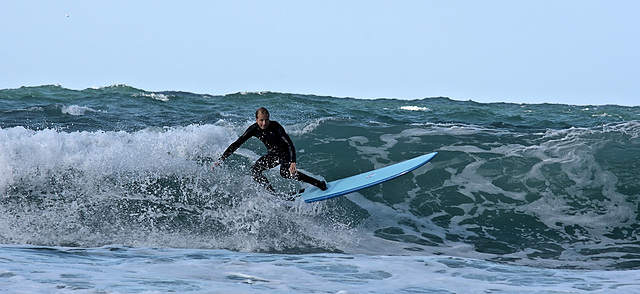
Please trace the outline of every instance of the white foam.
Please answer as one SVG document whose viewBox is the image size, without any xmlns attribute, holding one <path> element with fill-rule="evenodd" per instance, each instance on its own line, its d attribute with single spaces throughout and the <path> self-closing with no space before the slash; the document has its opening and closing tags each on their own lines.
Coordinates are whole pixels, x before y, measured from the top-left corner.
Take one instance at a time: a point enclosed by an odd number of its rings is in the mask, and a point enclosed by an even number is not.
<svg viewBox="0 0 640 294">
<path fill-rule="evenodd" d="M 285 126 L 285 128 L 290 135 L 299 136 L 313 132 L 317 128 L 324 123 L 328 121 L 336 120 L 336 118 L 330 117 L 326 117 L 322 118 L 316 119 L 306 122 L 289 126 Z"/>
<path fill-rule="evenodd" d="M 115 241 L 134 246 L 223 248 L 252 251 L 313 247 L 328 248 L 340 248 L 354 242 L 351 226 L 338 220 L 318 221 L 318 211 L 324 205 L 307 205 L 303 208 L 297 207 L 298 203 L 285 203 L 256 186 L 248 174 L 248 166 L 259 156 L 247 148 L 237 152 L 250 158 L 234 157 L 234 166 L 218 168 L 213 174 L 208 165 L 200 163 L 202 158 L 216 159 L 233 140 L 233 133 L 228 128 L 212 125 L 192 125 L 178 128 L 151 128 L 133 132 L 61 132 L 49 129 L 34 131 L 19 127 L 0 130 L 0 195 L 30 198 L 20 202 L 21 207 L 0 206 L 0 227 L 7 228 L 0 233 L 0 242 L 40 244 L 78 244 L 82 246 L 95 246 Z M 192 211 L 200 226 L 213 222 L 219 227 L 200 228 L 208 233 L 192 234 L 192 229 L 172 230 L 157 226 L 158 220 L 174 217 L 175 211 Z M 129 201 L 144 201 L 152 204 L 136 208 L 126 215 L 120 215 L 118 204 Z M 86 216 L 96 210 L 109 211 L 115 219 Z M 43 208 L 33 198 L 40 198 L 52 204 Z M 92 228 L 93 222 L 106 222 L 99 230 Z M 205 203 L 205 207 L 191 205 L 192 199 Z M 159 184 L 166 179 L 179 181 L 174 184 Z M 23 196 L 15 188 L 29 194 Z M 289 182 L 277 176 L 278 181 Z M 159 209 L 167 205 L 171 209 Z"/>
<path fill-rule="evenodd" d="M 400 108 L 401 110 L 416 111 L 429 111 L 430 109 L 426 107 L 412 106 L 401 106 Z"/>
<path fill-rule="evenodd" d="M 152 99 L 164 102 L 166 102 L 170 101 L 170 96 L 164 94 L 154 93 L 137 93 L 139 94 L 134 94 L 133 97 L 145 97 L 152 98 Z"/>
<path fill-rule="evenodd" d="M 554 270 L 507 265 L 478 260 L 443 256 L 375 256 L 332 254 L 290 255 L 240 253 L 221 250 L 204 250 L 129 248 L 114 246 L 84 249 L 60 248 L 28 248 L 17 246 L 0 246 L 0 287 L 10 293 L 92 293 L 96 292 L 123 293 L 139 292 L 148 293 L 176 292 L 183 293 L 303 293 L 549 293 L 635 293 L 640 291 L 640 271 Z"/>
<path fill-rule="evenodd" d="M 98 90 L 114 88 L 121 88 L 130 87 L 129 85 L 125 84 L 112 84 L 114 85 L 102 86 L 92 86 L 91 89 Z"/>
<path fill-rule="evenodd" d="M 89 107 L 84 106 L 72 105 L 66 106 L 66 105 L 61 108 L 62 113 L 67 114 L 74 116 L 81 116 L 85 114 L 87 112 L 100 112 Z"/>
<path fill-rule="evenodd" d="M 164 169 L 172 170 L 189 163 L 188 160 L 207 152 L 218 152 L 223 147 L 214 143 L 226 137 L 225 131 L 215 126 L 190 126 L 182 128 L 147 129 L 133 133 L 119 132 L 77 132 L 69 133 L 48 129 L 38 131 L 28 130 L 22 127 L 18 127 L 0 130 L 1 149 L 0 156 L 4 161 L 0 169 L 0 174 L 6 175 L 0 179 L 0 189 L 5 188 L 17 178 L 28 178 L 34 176 L 35 170 L 55 172 L 65 168 L 71 168 L 90 174 L 100 173 L 104 174 L 144 170 L 153 171 Z"/>
<path fill-rule="evenodd" d="M 533 179 L 545 182 L 548 188 L 539 192 L 543 197 L 527 205 L 529 212 L 535 214 L 550 228 L 562 229 L 562 226 L 568 226 L 577 225 L 587 230 L 592 236 L 603 236 L 608 231 L 616 227 L 628 227 L 632 225 L 637 216 L 636 207 L 631 205 L 626 196 L 618 192 L 616 188 L 618 181 L 615 175 L 601 166 L 595 155 L 605 142 L 597 139 L 590 139 L 590 134 L 598 131 L 586 129 L 568 129 L 570 130 L 554 131 L 546 135 L 549 140 L 536 147 L 530 147 L 524 150 L 525 154 L 539 158 L 540 162 L 534 165 L 529 173 L 522 180 Z M 553 179 L 549 179 L 544 170 L 553 165 L 559 165 L 566 180 L 562 184 L 564 193 L 558 193 L 558 187 L 554 188 Z M 586 210 L 576 208 L 575 201 L 590 208 Z M 593 199 L 589 191 L 594 191 L 603 196 Z"/>
</svg>

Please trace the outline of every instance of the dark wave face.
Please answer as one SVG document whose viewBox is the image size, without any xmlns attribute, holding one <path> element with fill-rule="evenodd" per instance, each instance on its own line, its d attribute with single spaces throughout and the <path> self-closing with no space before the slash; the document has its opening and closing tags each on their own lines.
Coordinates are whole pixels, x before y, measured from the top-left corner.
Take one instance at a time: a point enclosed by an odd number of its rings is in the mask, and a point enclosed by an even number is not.
<svg viewBox="0 0 640 294">
<path fill-rule="evenodd" d="M 151 247 L 231 249 L 237 251 L 302 253 L 315 252 L 340 252 L 385 255 L 444 254 L 555 268 L 640 269 L 640 200 L 640 107 L 539 104 L 480 103 L 437 98 L 414 100 L 377 99 L 368 100 L 276 93 L 241 93 L 217 96 L 178 92 L 149 92 L 122 85 L 77 91 L 51 85 L 0 90 L 0 243 L 88 247 L 116 244 Z M 258 139 L 251 139 L 214 172 L 209 165 L 252 123 L 255 110 L 261 106 L 269 108 L 272 120 L 282 123 L 296 145 L 299 168 L 312 175 L 331 181 L 436 151 L 438 155 L 426 166 L 392 181 L 342 197 L 317 203 L 286 202 L 265 192 L 248 177 L 249 166 L 266 151 Z M 277 189 L 286 193 L 302 187 L 299 183 L 280 178 L 276 168 L 265 173 Z"/>
</svg>

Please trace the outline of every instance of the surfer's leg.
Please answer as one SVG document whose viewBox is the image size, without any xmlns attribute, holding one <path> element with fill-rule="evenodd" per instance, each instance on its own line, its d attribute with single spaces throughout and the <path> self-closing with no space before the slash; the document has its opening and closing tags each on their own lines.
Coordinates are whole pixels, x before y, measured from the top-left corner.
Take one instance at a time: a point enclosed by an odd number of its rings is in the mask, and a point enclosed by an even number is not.
<svg viewBox="0 0 640 294">
<path fill-rule="evenodd" d="M 290 162 L 285 164 L 282 164 L 280 170 L 281 177 L 293 179 L 307 183 L 308 183 L 319 188 L 323 191 L 327 189 L 325 181 L 318 180 L 299 171 L 297 172 L 295 176 L 292 176 L 289 171 Z"/>
<path fill-rule="evenodd" d="M 297 174 L 297 180 L 308 183 L 312 185 L 317 187 L 322 190 L 327 190 L 326 182 L 314 178 L 303 173 L 298 171 Z"/>
<path fill-rule="evenodd" d="M 250 173 L 254 180 L 260 184 L 266 187 L 269 192 L 275 193 L 275 189 L 271 186 L 267 178 L 262 174 L 264 170 L 271 169 L 279 164 L 279 157 L 268 154 L 258 159 L 251 168 Z"/>
</svg>

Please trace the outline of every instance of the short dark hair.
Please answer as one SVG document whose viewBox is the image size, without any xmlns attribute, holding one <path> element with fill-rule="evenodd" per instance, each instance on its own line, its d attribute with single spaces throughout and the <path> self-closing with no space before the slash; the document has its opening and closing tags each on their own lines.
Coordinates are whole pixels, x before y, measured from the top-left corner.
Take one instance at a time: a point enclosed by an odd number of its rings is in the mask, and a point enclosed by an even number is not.
<svg viewBox="0 0 640 294">
<path fill-rule="evenodd" d="M 255 113 L 255 117 L 258 118 L 258 115 L 262 113 L 263 114 L 267 114 L 265 115 L 270 116 L 269 112 L 266 108 L 262 107 L 261 107 L 257 109 Z"/>
</svg>

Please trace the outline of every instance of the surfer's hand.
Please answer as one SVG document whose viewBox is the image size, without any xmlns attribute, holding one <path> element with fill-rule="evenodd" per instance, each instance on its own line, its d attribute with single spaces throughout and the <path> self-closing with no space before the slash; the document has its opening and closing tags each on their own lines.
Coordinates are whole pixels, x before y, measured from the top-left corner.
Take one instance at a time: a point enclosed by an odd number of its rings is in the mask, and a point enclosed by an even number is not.
<svg viewBox="0 0 640 294">
<path fill-rule="evenodd" d="M 292 163 L 291 163 L 289 168 L 290 174 L 291 176 L 295 176 L 297 173 L 297 167 L 295 162 L 294 162 Z"/>
<path fill-rule="evenodd" d="M 217 161 L 213 163 L 211 167 L 212 171 L 215 171 L 215 168 L 221 164 L 220 161 Z"/>
</svg>

